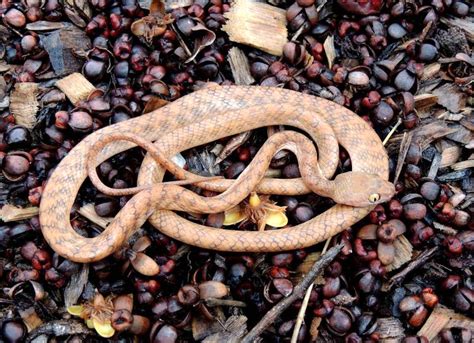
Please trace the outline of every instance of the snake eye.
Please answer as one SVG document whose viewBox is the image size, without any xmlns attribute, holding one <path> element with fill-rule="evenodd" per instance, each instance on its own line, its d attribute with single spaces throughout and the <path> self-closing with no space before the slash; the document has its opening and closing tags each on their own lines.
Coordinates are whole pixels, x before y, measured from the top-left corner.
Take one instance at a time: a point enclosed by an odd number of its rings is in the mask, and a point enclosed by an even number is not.
<svg viewBox="0 0 474 343">
<path fill-rule="evenodd" d="M 369 195 L 369 202 L 374 203 L 378 201 L 380 199 L 380 195 L 376 193 L 372 193 L 374 194 Z"/>
</svg>

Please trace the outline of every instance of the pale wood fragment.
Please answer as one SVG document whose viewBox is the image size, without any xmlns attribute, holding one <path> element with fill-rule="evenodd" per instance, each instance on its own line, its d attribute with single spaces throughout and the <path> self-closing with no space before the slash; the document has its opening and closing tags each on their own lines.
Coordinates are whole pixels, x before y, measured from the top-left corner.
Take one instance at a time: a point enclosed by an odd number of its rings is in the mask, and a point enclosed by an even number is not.
<svg viewBox="0 0 474 343">
<path fill-rule="evenodd" d="M 455 327 L 471 329 L 471 331 L 474 331 L 474 321 L 471 319 L 463 315 L 457 313 L 452 310 L 441 305 L 437 305 L 421 329 L 417 333 L 418 336 L 424 336 L 430 341 L 434 340 L 435 338 L 443 329 Z"/>
<path fill-rule="evenodd" d="M 37 99 L 38 89 L 38 84 L 31 82 L 23 82 L 19 83 L 16 83 L 13 91 L 10 97 L 10 110 L 14 117 L 17 124 L 22 125 L 30 129 L 34 127 L 37 121 L 36 114 L 38 110 L 39 106 Z"/>
<path fill-rule="evenodd" d="M 263 51 L 277 56 L 281 56 L 283 52 L 283 46 L 288 40 L 287 38 L 288 34 L 286 24 L 286 11 L 282 9 L 264 3 L 256 2 L 249 0 L 236 0 L 232 6 L 230 11 L 223 15 L 229 20 L 222 28 L 229 36 L 231 41 L 254 47 Z"/>
<path fill-rule="evenodd" d="M 252 76 L 250 71 L 249 62 L 245 54 L 238 47 L 234 47 L 229 50 L 228 56 L 229 54 L 229 62 L 234 79 L 236 85 L 249 85 L 255 82 L 255 80 Z"/>
<path fill-rule="evenodd" d="M 397 269 L 406 263 L 410 261 L 412 257 L 413 247 L 409 241 L 404 235 L 400 235 L 394 242 L 395 253 L 395 257 L 392 263 L 386 266 L 386 270 L 389 272 L 393 270 Z"/>
<path fill-rule="evenodd" d="M 377 319 L 377 332 L 380 338 L 384 342 L 395 340 L 396 341 L 400 340 L 405 336 L 404 331 L 403 325 L 397 318 L 391 317 L 386 318 L 381 318 Z"/>
<path fill-rule="evenodd" d="M 32 207 L 22 208 L 14 206 L 9 204 L 5 204 L 0 210 L 0 219 L 4 222 L 9 222 L 22 220 L 31 218 L 39 214 L 39 207 Z"/>
<path fill-rule="evenodd" d="M 336 51 L 334 45 L 334 37 L 330 34 L 326 39 L 323 45 L 324 46 L 324 50 L 328 61 L 328 65 L 329 69 L 331 69 L 333 64 L 336 57 Z"/>
<path fill-rule="evenodd" d="M 113 218 L 100 217 L 95 211 L 94 206 L 93 204 L 87 204 L 83 206 L 78 210 L 78 213 L 95 224 L 105 229 L 110 222 L 111 222 Z"/>
<path fill-rule="evenodd" d="M 438 99 L 439 98 L 435 95 L 426 93 L 425 94 L 421 94 L 417 95 L 414 97 L 415 103 L 415 109 L 420 110 L 428 108 L 436 104 Z"/>
<path fill-rule="evenodd" d="M 63 92 L 74 105 L 78 103 L 79 101 L 87 99 L 91 92 L 97 90 L 82 74 L 78 73 L 73 73 L 61 79 L 56 82 L 56 86 Z"/>
</svg>

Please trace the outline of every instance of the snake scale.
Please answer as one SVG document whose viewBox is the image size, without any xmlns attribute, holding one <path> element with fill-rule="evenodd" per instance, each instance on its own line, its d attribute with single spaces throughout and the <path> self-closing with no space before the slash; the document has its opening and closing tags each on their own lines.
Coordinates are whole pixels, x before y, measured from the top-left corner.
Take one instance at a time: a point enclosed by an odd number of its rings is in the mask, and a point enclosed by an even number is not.
<svg viewBox="0 0 474 343">
<path fill-rule="evenodd" d="M 388 201 L 394 195 L 394 186 L 388 182 L 388 157 L 378 136 L 363 119 L 343 107 L 325 99 L 284 89 L 249 86 L 223 86 L 205 88 L 185 96 L 161 108 L 141 116 L 103 128 L 89 135 L 73 148 L 54 170 L 45 187 L 40 206 L 40 223 L 45 239 L 58 254 L 75 262 L 90 262 L 99 260 L 111 254 L 125 244 L 128 238 L 147 220 L 164 234 L 191 245 L 214 250 L 241 252 L 245 251 L 262 252 L 290 250 L 313 245 L 335 235 L 363 218 L 378 203 Z M 198 177 L 179 168 L 168 159 L 176 153 L 241 132 L 270 125 L 284 125 L 304 130 L 317 143 L 317 151 L 308 137 L 294 131 L 285 131 L 271 136 L 237 180 L 202 180 L 197 185 L 201 188 L 223 193 L 209 198 L 202 197 L 179 185 L 161 183 L 165 170 L 169 170 L 179 179 L 190 179 Z M 338 204 L 307 222 L 283 229 L 263 231 L 246 231 L 217 229 L 193 223 L 179 216 L 172 210 L 212 213 L 226 210 L 238 204 L 253 190 L 259 193 L 287 195 L 305 194 L 314 191 L 322 195 L 332 197 Z M 110 194 L 134 194 L 104 231 L 95 238 L 84 237 L 75 232 L 70 223 L 70 215 L 77 193 L 90 172 L 92 182 L 101 190 Z M 94 173 L 95 167 L 112 156 L 139 144 L 149 152 L 142 163 L 137 182 L 138 188 L 121 190 L 107 189 Z M 297 157 L 302 178 L 284 180 L 263 178 L 273 154 L 282 149 L 293 151 Z M 338 175 L 331 181 L 338 164 L 339 144 L 346 149 L 351 159 L 352 171 Z"/>
</svg>

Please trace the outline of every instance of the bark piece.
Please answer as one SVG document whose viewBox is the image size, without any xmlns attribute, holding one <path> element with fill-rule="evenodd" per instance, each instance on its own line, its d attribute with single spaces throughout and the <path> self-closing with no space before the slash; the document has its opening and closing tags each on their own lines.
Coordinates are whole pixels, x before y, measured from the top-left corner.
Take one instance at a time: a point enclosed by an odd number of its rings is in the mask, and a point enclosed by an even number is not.
<svg viewBox="0 0 474 343">
<path fill-rule="evenodd" d="M 41 35 L 41 42 L 48 53 L 50 61 L 56 76 L 61 76 L 80 71 L 83 65 L 83 61 L 82 58 L 86 56 L 86 52 L 91 49 L 91 43 L 89 38 L 83 30 L 71 25 L 47 34 Z"/>
<path fill-rule="evenodd" d="M 10 100 L 10 110 L 14 117 L 15 117 L 16 123 L 24 126 L 31 129 L 35 126 L 37 120 L 36 116 L 39 106 L 37 99 L 38 90 L 38 86 L 36 83 L 28 82 L 21 83 L 16 83 L 14 90 L 11 95 Z"/>
<path fill-rule="evenodd" d="M 86 100 L 92 91 L 97 90 L 82 74 L 78 73 L 74 73 L 57 81 L 55 85 L 63 92 L 64 92 L 72 104 L 76 104 L 82 100 Z"/>
<path fill-rule="evenodd" d="M 381 318 L 377 319 L 377 325 L 378 323 L 377 332 L 380 336 L 380 339 L 384 342 L 389 341 L 387 340 L 392 339 L 401 340 L 405 336 L 404 329 L 402 323 L 397 318 L 391 317 L 386 318 Z"/>
<path fill-rule="evenodd" d="M 466 102 L 467 98 L 465 93 L 461 92 L 458 87 L 453 84 L 449 83 L 442 86 L 434 90 L 432 93 L 438 97 L 438 103 L 450 111 L 455 113 L 459 111 L 466 106 Z"/>
<path fill-rule="evenodd" d="M 238 85 L 249 85 L 255 82 L 255 80 L 250 73 L 249 62 L 245 54 L 237 47 L 234 47 L 229 50 L 229 62 L 234 79 L 235 83 Z"/>
<path fill-rule="evenodd" d="M 263 3 L 246 0 L 236 0 L 230 11 L 224 15 L 229 21 L 221 28 L 228 34 L 231 41 L 254 47 L 273 55 L 280 56 L 283 54 L 283 45 L 287 42 L 286 11 L 282 9 Z"/>
</svg>

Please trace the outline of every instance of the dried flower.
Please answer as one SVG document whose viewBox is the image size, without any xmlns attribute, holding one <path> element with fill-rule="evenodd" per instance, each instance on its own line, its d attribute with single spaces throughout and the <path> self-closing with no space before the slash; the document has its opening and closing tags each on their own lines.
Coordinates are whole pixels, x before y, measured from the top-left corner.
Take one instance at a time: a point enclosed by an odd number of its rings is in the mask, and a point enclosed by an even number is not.
<svg viewBox="0 0 474 343">
<path fill-rule="evenodd" d="M 283 227 L 288 224 L 288 219 L 285 214 L 286 206 L 277 206 L 274 201 L 269 200 L 270 196 L 259 196 L 254 192 L 252 192 L 248 200 L 241 204 L 225 212 L 225 216 L 224 225 L 231 225 L 246 221 L 250 221 L 258 225 L 258 231 L 263 231 L 266 224 L 274 227 Z"/>
<path fill-rule="evenodd" d="M 164 3 L 159 0 L 154 0 L 150 6 L 150 14 L 132 23 L 131 28 L 132 33 L 137 36 L 143 36 L 146 41 L 150 43 L 154 37 L 163 35 L 166 30 L 168 24 L 171 24 L 174 20 L 170 14 L 166 14 L 165 11 Z"/>
<path fill-rule="evenodd" d="M 111 295 L 105 298 L 97 292 L 92 301 L 87 302 L 81 305 L 74 305 L 67 308 L 68 313 L 72 315 L 81 317 L 86 323 L 89 328 L 95 329 L 98 334 L 104 338 L 108 338 L 114 335 L 115 331 L 111 325 L 111 317 L 114 311 L 114 308 Z"/>
</svg>

